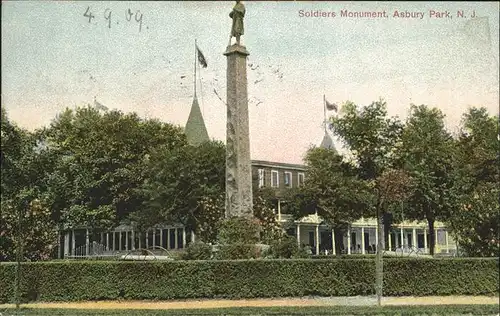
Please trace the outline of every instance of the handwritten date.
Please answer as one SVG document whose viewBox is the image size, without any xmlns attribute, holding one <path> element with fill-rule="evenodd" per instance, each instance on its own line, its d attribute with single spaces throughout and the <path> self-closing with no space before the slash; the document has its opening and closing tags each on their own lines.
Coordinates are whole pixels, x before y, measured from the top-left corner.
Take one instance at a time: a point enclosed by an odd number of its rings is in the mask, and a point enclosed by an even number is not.
<svg viewBox="0 0 500 316">
<path fill-rule="evenodd" d="M 139 32 L 143 31 L 142 30 L 143 20 L 143 14 L 138 10 L 134 12 L 130 9 L 125 10 L 125 20 L 128 22 L 137 23 L 139 27 Z M 107 27 L 111 29 L 111 26 L 115 20 L 115 16 L 110 8 L 106 8 L 104 11 L 104 18 L 106 22 Z M 90 7 L 88 7 L 83 15 L 84 17 L 88 18 L 88 23 L 92 23 L 92 19 L 96 19 L 95 18 Z M 120 23 L 116 18 L 116 24 Z"/>
</svg>

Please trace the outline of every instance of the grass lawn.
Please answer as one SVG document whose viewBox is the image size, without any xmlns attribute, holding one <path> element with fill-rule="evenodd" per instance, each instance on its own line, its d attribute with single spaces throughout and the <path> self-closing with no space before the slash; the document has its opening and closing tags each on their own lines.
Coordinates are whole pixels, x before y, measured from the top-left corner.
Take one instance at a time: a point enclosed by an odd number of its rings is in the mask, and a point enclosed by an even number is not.
<svg viewBox="0 0 500 316">
<path fill-rule="evenodd" d="M 497 315 L 499 312 L 499 305 L 490 305 L 444 305 L 422 306 L 385 306 L 381 307 L 365 306 L 292 307 L 245 307 L 225 308 L 203 309 L 182 309 L 160 310 L 149 309 L 147 310 L 139 310 L 89 309 L 63 309 L 33 308 L 21 308 L 18 312 L 13 308 L 0 310 L 0 316 L 20 315 L 27 316 L 34 315 L 47 316 L 51 315 L 86 316 L 93 316 L 97 315 L 110 316 L 136 315 L 141 316 L 180 315 L 392 315 L 466 315 Z"/>
</svg>

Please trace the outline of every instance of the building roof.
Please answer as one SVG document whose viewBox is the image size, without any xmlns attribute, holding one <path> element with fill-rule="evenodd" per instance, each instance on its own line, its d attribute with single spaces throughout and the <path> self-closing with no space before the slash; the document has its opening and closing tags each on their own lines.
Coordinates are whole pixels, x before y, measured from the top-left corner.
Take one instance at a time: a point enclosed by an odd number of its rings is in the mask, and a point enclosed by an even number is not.
<svg viewBox="0 0 500 316">
<path fill-rule="evenodd" d="M 187 139 L 188 143 L 192 145 L 198 145 L 206 141 L 210 140 L 198 102 L 197 98 L 195 93 L 190 113 L 185 127 L 185 132 Z"/>
<path fill-rule="evenodd" d="M 281 168 L 283 168 L 293 170 L 304 171 L 305 169 L 305 165 L 295 164 L 277 162 L 258 160 L 252 160 L 251 163 L 252 166 L 259 167 Z"/>
</svg>

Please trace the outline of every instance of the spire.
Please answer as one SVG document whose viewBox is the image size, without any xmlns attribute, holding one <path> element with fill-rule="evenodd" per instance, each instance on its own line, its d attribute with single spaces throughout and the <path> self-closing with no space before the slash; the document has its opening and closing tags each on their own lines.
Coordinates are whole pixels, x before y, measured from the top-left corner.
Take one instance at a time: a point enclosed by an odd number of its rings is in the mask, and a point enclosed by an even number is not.
<svg viewBox="0 0 500 316">
<path fill-rule="evenodd" d="M 320 146 L 321 148 L 330 149 L 336 150 L 334 143 L 331 137 L 328 133 L 326 129 L 325 128 L 325 133 L 322 141 Z"/>
<path fill-rule="evenodd" d="M 198 102 L 196 95 L 194 97 L 191 109 L 185 128 L 185 133 L 187 137 L 188 143 L 192 145 L 198 145 L 206 141 L 210 140 Z"/>
</svg>

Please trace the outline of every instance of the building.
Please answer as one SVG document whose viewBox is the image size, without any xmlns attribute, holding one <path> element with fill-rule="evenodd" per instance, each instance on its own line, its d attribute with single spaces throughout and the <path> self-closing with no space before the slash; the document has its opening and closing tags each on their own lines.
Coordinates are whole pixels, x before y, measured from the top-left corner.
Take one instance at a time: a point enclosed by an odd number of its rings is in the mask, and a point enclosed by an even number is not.
<svg viewBox="0 0 500 316">
<path fill-rule="evenodd" d="M 298 246 L 307 245 L 311 247 L 313 253 L 317 254 L 326 252 L 335 254 L 339 251 L 346 254 L 361 253 L 359 254 L 374 253 L 378 242 L 377 237 L 377 223 L 375 218 L 363 218 L 350 224 L 345 232 L 336 232 L 324 222 L 320 216 L 313 214 L 300 219 L 293 219 L 292 215 L 283 213 L 282 207 L 286 190 L 303 185 L 307 176 L 305 165 L 272 162 L 254 159 L 251 163 L 254 187 L 269 187 L 276 190 L 277 204 L 275 211 L 277 219 L 288 234 L 296 237 Z M 194 232 L 189 232 L 181 225 L 173 224 L 171 225 L 158 225 L 141 234 L 135 231 L 131 226 L 121 225 L 109 232 L 92 233 L 87 228 L 75 229 L 64 232 L 61 257 L 81 257 L 97 255 L 101 256 L 123 254 L 136 249 L 158 247 L 170 250 L 182 250 L 189 243 L 195 240 Z M 405 221 L 400 224 L 394 225 L 389 233 L 388 243 L 389 249 L 394 251 L 398 249 L 406 251 L 408 247 L 418 248 L 423 253 L 429 253 L 429 241 L 430 235 L 425 222 L 411 222 Z M 195 94 L 185 130 L 189 144 L 197 145 L 209 139 L 202 114 Z M 435 222 L 435 253 L 450 253 L 456 251 L 456 244 L 450 237 L 443 223 Z M 320 146 L 335 150 L 334 143 L 325 126 L 325 133 Z"/>
<path fill-rule="evenodd" d="M 346 232 L 340 235 L 336 234 L 324 221 L 319 215 L 313 214 L 295 221 L 290 214 L 283 213 L 282 205 L 287 202 L 283 200 L 285 190 L 302 185 L 307 175 L 305 166 L 301 165 L 272 162 L 260 161 L 252 161 L 252 168 L 254 176 L 255 185 L 259 187 L 270 187 L 276 189 L 278 200 L 275 212 L 278 220 L 283 226 L 288 228 L 287 233 L 296 237 L 299 246 L 307 245 L 312 248 L 313 253 L 336 253 L 336 248 L 347 254 L 358 253 L 363 254 L 374 253 L 378 242 L 377 235 L 377 222 L 375 218 L 363 218 L 350 224 Z M 399 248 L 410 247 L 416 247 L 423 253 L 429 253 L 430 236 L 426 222 L 414 222 L 404 221 L 400 224 L 395 224 L 389 233 L 388 246 L 394 251 Z M 448 253 L 456 251 L 456 244 L 450 237 L 443 223 L 435 222 L 435 253 L 443 252 Z M 340 246 L 335 247 L 338 242 Z"/>
</svg>

